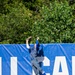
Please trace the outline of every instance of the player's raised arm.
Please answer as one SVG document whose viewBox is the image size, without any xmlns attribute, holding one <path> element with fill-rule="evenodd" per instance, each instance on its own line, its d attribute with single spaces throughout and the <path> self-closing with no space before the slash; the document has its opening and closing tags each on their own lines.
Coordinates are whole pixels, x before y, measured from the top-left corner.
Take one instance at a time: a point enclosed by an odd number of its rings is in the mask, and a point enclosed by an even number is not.
<svg viewBox="0 0 75 75">
<path fill-rule="evenodd" d="M 29 43 L 30 42 L 32 37 L 31 36 L 27 38 L 26 41 L 26 47 L 29 49 L 30 48 Z"/>
</svg>

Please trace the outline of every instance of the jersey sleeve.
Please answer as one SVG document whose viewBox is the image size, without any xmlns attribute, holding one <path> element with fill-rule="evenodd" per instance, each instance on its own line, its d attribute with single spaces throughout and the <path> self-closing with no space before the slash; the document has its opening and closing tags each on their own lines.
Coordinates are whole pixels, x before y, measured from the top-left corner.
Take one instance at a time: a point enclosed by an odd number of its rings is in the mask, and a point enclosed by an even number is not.
<svg viewBox="0 0 75 75">
<path fill-rule="evenodd" d="M 39 50 L 39 47 L 40 45 L 38 40 L 36 40 L 36 49 Z"/>
</svg>

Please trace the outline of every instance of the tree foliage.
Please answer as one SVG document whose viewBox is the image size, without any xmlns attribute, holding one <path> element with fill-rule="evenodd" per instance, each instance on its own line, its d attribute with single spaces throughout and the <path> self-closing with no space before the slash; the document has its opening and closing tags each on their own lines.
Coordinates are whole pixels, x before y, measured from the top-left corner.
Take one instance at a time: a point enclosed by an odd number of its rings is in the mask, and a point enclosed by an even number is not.
<svg viewBox="0 0 75 75">
<path fill-rule="evenodd" d="M 68 2 L 61 3 L 63 2 L 60 3 L 57 1 L 54 2 L 49 4 L 51 5 L 48 7 L 44 5 L 43 6 L 41 10 L 40 9 L 40 14 L 41 18 L 36 20 L 33 27 L 33 33 L 34 37 L 36 35 L 38 35 L 42 37 L 41 41 L 46 42 L 44 43 L 49 42 L 74 42 L 75 40 L 74 38 L 75 36 L 74 37 L 75 31 L 74 33 L 75 25 L 75 21 L 73 24 L 73 18 L 74 20 L 72 12 L 74 10 L 69 6 Z M 35 33 L 37 34 L 34 34 Z"/>
<path fill-rule="evenodd" d="M 25 6 L 21 3 L 15 3 L 15 4 L 12 8 L 10 5 L 9 9 L 9 13 L 5 15 L 4 13 L 0 18 L 1 19 L 0 22 L 1 26 L 0 24 L 1 28 L 0 26 L 0 32 L 2 36 L 0 36 L 2 42 L 3 41 L 7 41 L 9 43 L 21 43 L 19 42 L 23 43 L 25 40 L 28 34 L 29 35 L 31 34 L 29 33 L 31 28 L 31 20 L 30 22 L 31 18 L 30 18 L 32 14 L 32 12 L 31 11 L 24 7 Z"/>
<path fill-rule="evenodd" d="M 68 1 L 66 0 L 62 1 L 54 0 L 1 0 L 0 5 L 1 6 L 0 9 L 0 43 L 25 43 L 26 38 L 29 36 L 33 36 L 32 44 L 33 43 L 35 42 L 35 37 L 39 36 L 40 38 L 40 42 L 43 43 L 57 43 L 55 42 L 62 43 L 74 43 L 75 41 L 75 37 L 74 39 L 75 35 L 75 4 L 70 5 Z"/>
</svg>

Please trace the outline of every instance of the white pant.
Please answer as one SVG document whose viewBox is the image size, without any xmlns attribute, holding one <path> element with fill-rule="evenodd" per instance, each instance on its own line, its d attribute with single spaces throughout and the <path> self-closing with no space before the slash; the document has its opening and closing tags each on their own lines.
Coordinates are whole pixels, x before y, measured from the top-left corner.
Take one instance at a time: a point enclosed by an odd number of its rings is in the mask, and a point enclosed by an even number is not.
<svg viewBox="0 0 75 75">
<path fill-rule="evenodd" d="M 39 65 L 38 61 L 35 59 L 33 59 L 32 61 L 31 59 L 32 67 L 36 75 L 40 75 L 39 74 L 40 71 L 42 74 L 42 70 L 40 66 Z"/>
</svg>

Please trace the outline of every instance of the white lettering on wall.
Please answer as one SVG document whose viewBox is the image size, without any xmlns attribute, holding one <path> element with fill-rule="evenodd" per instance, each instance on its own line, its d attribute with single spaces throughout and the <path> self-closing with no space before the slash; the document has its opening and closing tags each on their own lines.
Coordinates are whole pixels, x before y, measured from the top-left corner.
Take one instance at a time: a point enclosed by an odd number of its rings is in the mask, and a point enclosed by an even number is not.
<svg viewBox="0 0 75 75">
<path fill-rule="evenodd" d="M 72 56 L 72 75 L 75 75 L 75 56 Z"/>
<path fill-rule="evenodd" d="M 11 57 L 11 75 L 17 75 L 17 57 Z"/>
<path fill-rule="evenodd" d="M 59 58 L 58 55 L 55 59 L 55 62 L 53 71 L 53 75 L 69 75 L 67 64 L 65 56 L 60 56 Z M 60 66 L 61 65 L 62 72 L 59 72 Z"/>
<path fill-rule="evenodd" d="M 56 56 L 55 59 L 54 63 L 53 74 L 51 75 L 69 75 L 68 66 L 67 65 L 68 61 L 67 63 L 66 58 L 65 56 Z M 18 74 L 17 69 L 18 71 L 17 66 L 17 57 L 11 57 L 10 60 L 11 58 L 10 63 L 11 63 L 10 66 L 10 70 L 11 74 L 9 75 L 18 75 L 17 72 Z M 75 56 L 72 56 L 72 61 L 71 59 L 72 65 L 72 74 L 70 75 L 75 75 Z M 50 66 L 51 64 L 50 65 L 50 60 L 46 57 L 44 57 L 43 66 Z M 3 67 L 2 66 L 2 57 L 0 57 L 0 75 L 2 75 L 2 68 L 5 68 Z M 63 71 L 59 71 L 60 67 L 61 64 L 61 70 Z M 46 75 L 50 75 L 50 73 L 46 73 Z M 35 75 L 34 71 L 32 75 Z"/>
</svg>

